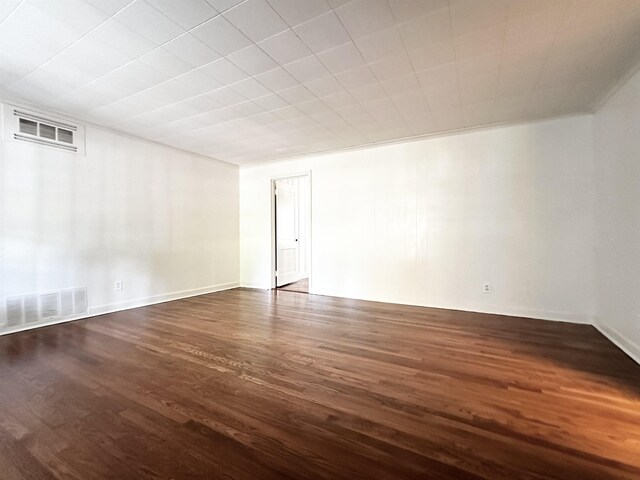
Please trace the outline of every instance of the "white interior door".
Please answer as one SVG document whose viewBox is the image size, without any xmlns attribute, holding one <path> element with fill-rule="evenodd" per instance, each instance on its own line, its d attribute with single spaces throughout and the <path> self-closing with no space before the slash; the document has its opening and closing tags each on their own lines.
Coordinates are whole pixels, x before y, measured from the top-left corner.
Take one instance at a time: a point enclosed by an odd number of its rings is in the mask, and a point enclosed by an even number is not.
<svg viewBox="0 0 640 480">
<path fill-rule="evenodd" d="M 276 282 L 277 287 L 300 280 L 299 264 L 300 260 L 298 230 L 299 232 L 298 217 L 298 201 L 297 188 L 283 180 L 278 180 L 276 183 L 276 195 L 275 199 L 276 207 Z"/>
</svg>

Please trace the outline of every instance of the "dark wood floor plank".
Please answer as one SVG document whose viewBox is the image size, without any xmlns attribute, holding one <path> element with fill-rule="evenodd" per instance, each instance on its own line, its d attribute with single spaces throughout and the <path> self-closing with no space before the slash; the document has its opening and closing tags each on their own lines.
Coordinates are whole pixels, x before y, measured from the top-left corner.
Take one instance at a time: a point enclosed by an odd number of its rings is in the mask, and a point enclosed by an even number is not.
<svg viewBox="0 0 640 480">
<path fill-rule="evenodd" d="M 0 444 L 0 465 L 6 478 L 131 479 L 427 479 L 640 479 L 640 368 L 590 326 L 307 295 L 292 292 L 237 289 L 117 313 L 0 338 Z"/>
</svg>

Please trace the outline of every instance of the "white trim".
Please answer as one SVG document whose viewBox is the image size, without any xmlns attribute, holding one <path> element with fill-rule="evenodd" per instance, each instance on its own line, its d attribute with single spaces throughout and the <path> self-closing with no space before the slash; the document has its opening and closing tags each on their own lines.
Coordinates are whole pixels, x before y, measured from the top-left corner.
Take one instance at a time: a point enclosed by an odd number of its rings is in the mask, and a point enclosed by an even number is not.
<svg viewBox="0 0 640 480">
<path fill-rule="evenodd" d="M 230 282 L 226 283 L 194 289 L 173 292 L 114 303 L 91 307 L 88 308 L 88 313 L 45 323 L 40 322 L 21 326 L 0 332 L 0 336 L 15 333 L 22 331 L 35 329 L 68 322 L 116 312 L 126 310 L 172 301 L 235 288 L 239 286 L 239 282 Z"/>
<path fill-rule="evenodd" d="M 621 333 L 611 326 L 604 324 L 596 317 L 592 325 L 602 334 L 625 353 L 637 363 L 640 364 L 640 345 L 637 344 L 625 338 Z"/>
<path fill-rule="evenodd" d="M 426 303 L 422 303 L 384 298 L 375 298 L 370 296 L 353 294 L 348 295 L 337 292 L 316 291 L 310 288 L 308 294 L 383 303 L 458 311 L 473 313 L 479 313 L 535 319 L 547 321 L 554 321 L 585 325 L 594 325 L 594 317 L 586 313 L 540 310 L 517 307 L 505 307 L 497 305 L 480 306 L 476 305 L 457 305 Z M 256 285 L 240 284 L 241 288 L 250 288 L 264 290 L 270 290 L 270 287 L 265 285 Z"/>
<path fill-rule="evenodd" d="M 479 132 L 513 126 L 520 126 L 553 121 L 558 120 L 586 116 L 591 116 L 594 112 L 590 109 L 571 112 L 562 113 L 536 118 L 513 121 L 507 121 L 462 128 L 451 130 L 446 130 L 394 139 L 368 143 L 334 149 L 330 149 L 300 154 L 296 154 L 280 157 L 273 157 L 249 163 L 239 164 L 235 164 L 241 169 L 256 168 L 286 162 L 291 162 L 300 160 L 311 157 L 321 157 L 353 151 L 363 150 L 400 144 L 418 142 L 424 140 L 454 136 L 475 132 Z"/>
<path fill-rule="evenodd" d="M 255 167 L 300 159 L 307 157 L 330 155 L 350 151 L 418 141 L 433 138 L 453 136 L 470 132 L 487 130 L 509 126 L 523 125 L 593 114 L 598 108 L 592 105 L 588 109 L 548 115 L 535 118 L 512 121 L 504 121 L 450 130 L 446 130 L 388 140 L 373 142 L 340 148 L 271 158 L 244 164 L 223 160 L 219 158 L 163 143 L 159 141 L 141 137 L 133 134 L 91 121 L 87 118 L 70 114 L 54 109 L 49 110 L 54 115 L 65 117 L 84 124 L 85 126 L 117 134 L 146 143 L 153 144 L 216 161 L 239 168 Z M 15 98 L 3 95 L 4 92 L 0 92 L 0 103 L 8 103 L 27 108 L 39 109 L 43 106 Z"/>
<path fill-rule="evenodd" d="M 306 278 L 308 278 L 310 291 L 312 284 L 312 269 L 313 247 L 313 219 L 312 170 L 307 170 L 300 173 L 274 177 L 270 178 L 270 193 L 271 213 L 270 217 L 271 229 L 271 275 L 270 286 L 266 289 L 273 289 L 277 288 L 276 253 L 276 221 L 275 217 L 276 201 L 276 182 L 279 180 L 284 180 L 293 178 L 308 177 L 308 217 L 309 229 L 307 242 L 309 243 L 308 253 Z M 265 288 L 263 287 L 247 287 L 244 288 Z"/>
<path fill-rule="evenodd" d="M 587 313 L 556 311 L 549 311 L 506 306 L 492 305 L 481 306 L 477 305 L 457 305 L 424 303 L 420 303 L 388 299 L 384 299 L 353 295 L 349 296 L 333 292 L 318 292 L 310 289 L 309 293 L 319 295 L 376 302 L 440 309 L 466 312 L 471 313 L 478 313 L 535 319 L 538 320 L 562 322 L 577 324 L 593 325 L 593 317 Z"/>
</svg>

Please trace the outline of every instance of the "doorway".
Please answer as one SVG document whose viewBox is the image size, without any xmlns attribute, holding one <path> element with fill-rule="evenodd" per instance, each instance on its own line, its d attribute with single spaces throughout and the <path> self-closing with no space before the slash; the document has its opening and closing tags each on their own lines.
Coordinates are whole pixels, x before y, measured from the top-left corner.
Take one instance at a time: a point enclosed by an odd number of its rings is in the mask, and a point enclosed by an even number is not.
<svg viewBox="0 0 640 480">
<path fill-rule="evenodd" d="M 273 251 L 273 287 L 279 290 L 303 293 L 308 293 L 310 289 L 311 215 L 311 191 L 310 174 L 305 174 L 272 180 L 273 206 L 273 230 L 274 234 Z"/>
</svg>

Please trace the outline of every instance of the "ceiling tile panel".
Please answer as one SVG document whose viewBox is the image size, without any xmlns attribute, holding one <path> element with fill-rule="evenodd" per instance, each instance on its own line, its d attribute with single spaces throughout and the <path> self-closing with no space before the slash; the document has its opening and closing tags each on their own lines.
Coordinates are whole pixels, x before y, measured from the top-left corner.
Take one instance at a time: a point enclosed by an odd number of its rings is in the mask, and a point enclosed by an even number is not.
<svg viewBox="0 0 640 480">
<path fill-rule="evenodd" d="M 309 56 L 286 65 L 284 67 L 292 76 L 300 82 L 304 82 L 325 77 L 332 75 L 319 60 L 314 56 Z"/>
<path fill-rule="evenodd" d="M 227 56 L 227 59 L 245 72 L 252 76 L 266 72 L 278 66 L 278 64 L 258 46 L 254 44 L 246 48 L 233 53 Z"/>
<path fill-rule="evenodd" d="M 227 55 L 252 45 L 252 41 L 232 24 L 224 16 L 217 16 L 194 29 L 190 31 L 194 36 L 217 52 L 222 55 Z"/>
<path fill-rule="evenodd" d="M 349 42 L 344 44 L 322 52 L 316 55 L 329 71 L 335 74 L 352 68 L 357 66 L 361 66 L 366 64 L 365 60 L 353 42 Z"/>
<path fill-rule="evenodd" d="M 162 48 L 195 68 L 208 64 L 220 58 L 219 54 L 192 35 L 188 33 L 186 33 L 164 44 Z"/>
<path fill-rule="evenodd" d="M 274 69 L 256 76 L 255 77 L 258 81 L 274 92 L 278 92 L 298 85 L 298 81 L 288 72 L 283 67 L 278 67 Z"/>
<path fill-rule="evenodd" d="M 307 0 L 303 1 L 297 0 L 268 0 L 269 3 L 285 22 L 291 27 L 295 26 L 308 21 L 333 9 L 326 0 Z"/>
<path fill-rule="evenodd" d="M 240 164 L 483 125 L 585 111 L 633 65 L 640 43 L 640 2 L 631 0 L 135 0 L 0 0 L 0 93 L 7 99 L 34 104 L 181 148 Z"/>
<path fill-rule="evenodd" d="M 258 42 L 285 30 L 289 27 L 271 7 L 266 0 L 246 0 L 237 6 L 224 13 L 224 17 L 233 24 L 254 42 Z"/>
<path fill-rule="evenodd" d="M 352 38 L 363 36 L 375 31 L 391 27 L 396 23 L 394 17 L 387 0 L 355 0 L 340 7 L 335 10 L 340 20 L 350 34 Z"/>
<path fill-rule="evenodd" d="M 401 56 L 406 52 L 402 38 L 397 27 L 393 27 L 378 31 L 374 33 L 360 37 L 355 40 L 355 44 L 366 61 L 372 63 L 393 57 Z"/>
<path fill-rule="evenodd" d="M 286 30 L 263 41 L 258 44 L 268 55 L 280 65 L 287 64 L 305 57 L 311 54 L 310 50 L 306 46 L 292 30 Z"/>
<path fill-rule="evenodd" d="M 178 1 L 172 0 L 147 0 L 150 4 L 184 29 L 188 30 L 197 26 L 219 14 L 217 10 L 204 0 L 182 0 Z"/>
<path fill-rule="evenodd" d="M 152 6 L 145 0 L 137 0 L 116 14 L 113 18 L 118 22 L 128 27 L 143 37 L 159 45 L 174 38 L 184 32 L 184 29 L 171 19 Z"/>
<path fill-rule="evenodd" d="M 334 12 L 331 11 L 293 28 L 296 33 L 306 44 L 309 48 L 315 52 L 321 52 L 340 45 L 351 40 L 348 34 Z"/>
</svg>

